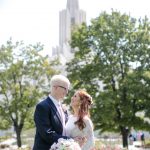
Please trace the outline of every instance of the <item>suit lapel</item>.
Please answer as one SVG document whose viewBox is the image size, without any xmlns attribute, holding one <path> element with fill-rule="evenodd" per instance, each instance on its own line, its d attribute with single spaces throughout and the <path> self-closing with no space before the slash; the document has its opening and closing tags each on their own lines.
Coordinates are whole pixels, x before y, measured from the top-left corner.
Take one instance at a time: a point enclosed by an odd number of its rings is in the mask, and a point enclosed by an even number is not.
<svg viewBox="0 0 150 150">
<path fill-rule="evenodd" d="M 56 114 L 59 119 L 59 120 L 61 123 L 62 125 L 61 117 L 55 105 L 52 100 L 48 97 L 47 100 L 51 108 L 52 110 L 53 108 L 53 110 Z"/>
</svg>

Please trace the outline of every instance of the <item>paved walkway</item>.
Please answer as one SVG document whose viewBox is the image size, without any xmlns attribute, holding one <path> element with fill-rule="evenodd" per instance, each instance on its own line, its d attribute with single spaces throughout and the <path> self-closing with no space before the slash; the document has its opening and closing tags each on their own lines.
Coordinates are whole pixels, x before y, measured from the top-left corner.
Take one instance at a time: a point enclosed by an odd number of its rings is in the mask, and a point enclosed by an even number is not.
<svg viewBox="0 0 150 150">
<path fill-rule="evenodd" d="M 144 148 L 142 147 L 142 143 L 139 141 L 135 141 L 135 143 L 134 141 L 132 145 L 129 145 L 128 149 L 131 150 L 150 150 L 150 148 Z"/>
<path fill-rule="evenodd" d="M 141 142 L 139 141 L 135 141 L 135 143 L 134 141 L 132 145 L 128 145 L 128 150 L 150 150 L 150 148 L 143 148 Z M 123 146 L 122 145 L 118 145 L 120 149 L 123 149 Z"/>
</svg>

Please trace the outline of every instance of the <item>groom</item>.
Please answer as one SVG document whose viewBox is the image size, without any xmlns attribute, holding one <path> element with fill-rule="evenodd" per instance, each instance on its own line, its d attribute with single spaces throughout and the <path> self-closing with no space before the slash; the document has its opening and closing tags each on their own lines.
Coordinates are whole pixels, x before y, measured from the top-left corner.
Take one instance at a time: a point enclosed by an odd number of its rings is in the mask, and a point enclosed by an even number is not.
<svg viewBox="0 0 150 150">
<path fill-rule="evenodd" d="M 66 114 L 62 111 L 61 104 L 61 102 L 64 98 L 68 92 L 68 91 L 70 84 L 69 80 L 64 76 L 62 75 L 55 75 L 51 78 L 50 85 L 51 85 L 50 89 L 50 93 L 48 97 L 44 100 L 37 104 L 34 115 L 34 119 L 36 127 L 36 133 L 34 143 L 33 150 L 49 150 L 51 146 L 55 141 L 56 143 L 58 139 L 61 138 L 67 139 L 67 137 L 65 135 L 65 130 L 64 128 L 67 116 L 66 118 Z"/>
</svg>

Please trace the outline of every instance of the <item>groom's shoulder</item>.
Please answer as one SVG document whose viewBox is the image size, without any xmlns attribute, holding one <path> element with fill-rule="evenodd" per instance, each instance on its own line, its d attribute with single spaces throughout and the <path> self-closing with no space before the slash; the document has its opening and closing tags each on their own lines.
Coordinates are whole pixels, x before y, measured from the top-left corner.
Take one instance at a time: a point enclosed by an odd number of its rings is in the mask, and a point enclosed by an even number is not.
<svg viewBox="0 0 150 150">
<path fill-rule="evenodd" d="M 43 106 L 47 105 L 48 101 L 48 98 L 50 97 L 48 97 L 43 99 L 36 105 L 39 106 L 39 105 Z"/>
</svg>

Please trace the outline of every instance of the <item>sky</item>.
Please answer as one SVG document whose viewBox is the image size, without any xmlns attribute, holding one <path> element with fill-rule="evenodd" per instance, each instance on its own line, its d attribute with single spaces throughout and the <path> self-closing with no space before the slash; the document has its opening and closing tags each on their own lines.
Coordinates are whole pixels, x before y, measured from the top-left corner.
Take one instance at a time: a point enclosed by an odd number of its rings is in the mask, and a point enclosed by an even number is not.
<svg viewBox="0 0 150 150">
<path fill-rule="evenodd" d="M 44 45 L 44 49 L 43 54 L 46 55 L 51 55 L 51 51 L 52 47 L 56 47 L 58 45 L 59 33 L 59 11 L 66 9 L 67 0 L 0 0 L 0 45 L 5 44 L 7 40 L 11 37 L 14 42 L 19 41 L 24 41 L 25 44 L 35 44 L 39 42 Z M 78 0 L 80 9 L 84 10 L 86 12 L 87 24 L 89 24 L 91 19 L 98 17 L 101 12 L 104 11 L 110 13 L 112 8 L 122 13 L 130 14 L 133 17 L 140 18 L 140 17 L 144 18 L 145 14 L 150 20 L 150 7 L 149 9 L 150 4 L 149 0 Z"/>
</svg>

